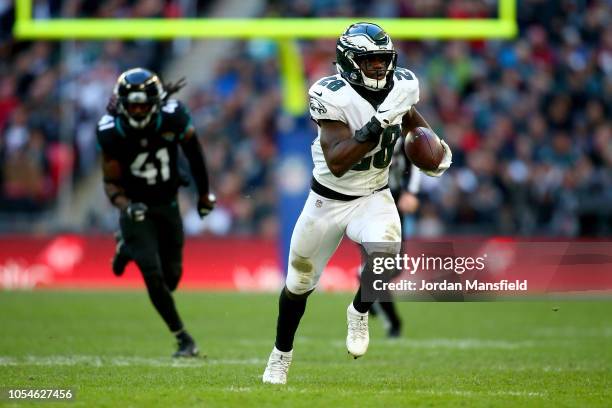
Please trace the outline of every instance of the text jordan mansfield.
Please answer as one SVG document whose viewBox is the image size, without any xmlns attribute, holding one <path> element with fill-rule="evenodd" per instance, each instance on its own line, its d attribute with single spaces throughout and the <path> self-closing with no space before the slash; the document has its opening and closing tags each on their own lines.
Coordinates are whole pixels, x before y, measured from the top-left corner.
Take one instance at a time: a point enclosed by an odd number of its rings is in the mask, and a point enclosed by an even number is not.
<svg viewBox="0 0 612 408">
<path fill-rule="evenodd" d="M 445 280 L 437 282 L 433 282 L 425 280 L 418 281 L 402 280 L 395 282 L 385 282 L 382 280 L 375 280 L 373 283 L 374 290 L 381 291 L 385 290 L 396 291 L 476 291 L 528 291 L 528 284 L 527 280 L 519 280 L 511 281 L 504 279 L 498 281 L 488 282 L 490 281 L 466 280 L 463 282 L 455 282 Z"/>
</svg>

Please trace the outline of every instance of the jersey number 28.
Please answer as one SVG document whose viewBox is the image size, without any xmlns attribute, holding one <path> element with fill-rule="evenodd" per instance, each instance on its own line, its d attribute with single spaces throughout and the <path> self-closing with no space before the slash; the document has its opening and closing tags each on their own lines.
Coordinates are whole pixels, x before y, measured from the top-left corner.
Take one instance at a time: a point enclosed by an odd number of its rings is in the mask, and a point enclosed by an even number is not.
<svg viewBox="0 0 612 408">
<path fill-rule="evenodd" d="M 358 163 L 353 166 L 351 170 L 358 171 L 365 171 L 370 169 L 371 165 L 378 169 L 383 169 L 390 165 L 395 144 L 401 133 L 401 128 L 397 125 L 387 127 L 381 136 L 380 146 L 380 150 L 372 156 L 365 157 Z"/>
</svg>

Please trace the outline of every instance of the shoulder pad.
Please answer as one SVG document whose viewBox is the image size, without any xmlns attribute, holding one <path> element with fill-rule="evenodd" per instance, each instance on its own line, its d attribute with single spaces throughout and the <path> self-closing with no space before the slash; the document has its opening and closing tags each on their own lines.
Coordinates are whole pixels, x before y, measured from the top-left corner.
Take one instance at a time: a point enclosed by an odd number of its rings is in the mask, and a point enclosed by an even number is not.
<svg viewBox="0 0 612 408">
<path fill-rule="evenodd" d="M 419 82 L 415 74 L 411 71 L 407 69 L 398 67 L 395 71 L 394 76 L 394 86 L 399 86 L 406 89 L 412 96 L 411 104 L 416 104 L 419 100 Z"/>
<path fill-rule="evenodd" d="M 404 81 L 404 80 L 408 81 L 415 80 L 418 82 L 418 80 L 415 74 L 411 71 L 405 68 L 400 67 L 396 67 L 394 75 L 394 79 L 398 81 Z"/>
<path fill-rule="evenodd" d="M 165 123 L 178 135 L 182 135 L 191 124 L 191 116 L 186 106 L 181 102 L 175 99 L 169 99 L 161 106 L 161 111 Z"/>
<path fill-rule="evenodd" d="M 114 147 L 118 140 L 123 138 L 123 136 L 116 124 L 115 117 L 111 115 L 104 115 L 97 123 L 96 131 L 97 143 L 98 147 L 107 153 L 116 150 Z"/>
<path fill-rule="evenodd" d="M 161 111 L 170 116 L 175 115 L 180 115 L 189 114 L 188 110 L 182 102 L 176 99 L 169 99 L 163 102 L 161 107 Z"/>
<path fill-rule="evenodd" d="M 109 137 L 113 137 L 117 136 L 118 137 L 122 136 L 121 130 L 117 128 L 116 117 L 111 115 L 105 114 L 97 123 L 96 132 L 99 137 L 104 136 Z"/>
<path fill-rule="evenodd" d="M 324 77 L 311 86 L 309 90 L 309 102 L 310 114 L 314 120 L 325 119 L 347 122 L 342 109 L 350 104 L 351 100 L 349 90 L 350 86 L 339 74 L 334 76 Z"/>
<path fill-rule="evenodd" d="M 350 86 L 338 73 L 337 75 L 321 78 L 309 88 L 309 95 L 323 100 L 336 106 L 340 107 L 349 105 L 351 101 L 349 92 Z"/>
</svg>

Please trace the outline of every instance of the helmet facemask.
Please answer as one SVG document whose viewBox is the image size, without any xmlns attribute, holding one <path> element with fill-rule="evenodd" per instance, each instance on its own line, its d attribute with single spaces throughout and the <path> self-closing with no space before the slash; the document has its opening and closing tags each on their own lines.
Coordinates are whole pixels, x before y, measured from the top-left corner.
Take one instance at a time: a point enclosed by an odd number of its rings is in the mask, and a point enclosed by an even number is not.
<svg viewBox="0 0 612 408">
<path fill-rule="evenodd" d="M 366 88 L 377 90 L 386 89 L 388 77 L 393 74 L 394 70 L 390 68 L 394 58 L 394 54 L 386 52 L 382 53 L 369 53 L 363 54 L 355 58 L 355 61 L 358 66 L 363 84 Z"/>
<path fill-rule="evenodd" d="M 146 127 L 150 123 L 152 118 L 159 111 L 159 105 L 158 101 L 151 100 L 151 98 L 147 98 L 145 92 L 131 92 L 126 97 L 119 99 L 118 109 L 119 113 L 123 115 L 131 126 L 138 129 Z"/>
</svg>

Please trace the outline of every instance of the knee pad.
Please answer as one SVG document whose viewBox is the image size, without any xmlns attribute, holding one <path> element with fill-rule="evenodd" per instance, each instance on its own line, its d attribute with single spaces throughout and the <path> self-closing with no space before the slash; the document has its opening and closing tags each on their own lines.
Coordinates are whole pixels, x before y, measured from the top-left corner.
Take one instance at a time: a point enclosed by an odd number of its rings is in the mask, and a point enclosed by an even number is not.
<svg viewBox="0 0 612 408">
<path fill-rule="evenodd" d="M 316 285 L 315 279 L 316 275 L 312 261 L 307 258 L 299 256 L 292 251 L 289 258 L 289 266 L 286 281 L 286 287 L 291 294 L 301 295 L 309 291 L 312 291 Z"/>
</svg>

